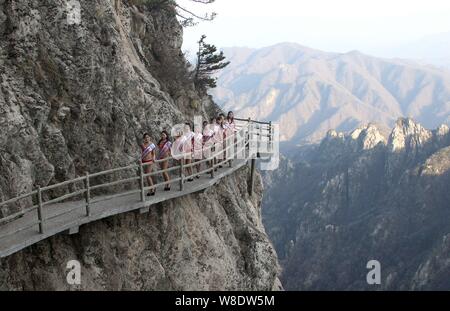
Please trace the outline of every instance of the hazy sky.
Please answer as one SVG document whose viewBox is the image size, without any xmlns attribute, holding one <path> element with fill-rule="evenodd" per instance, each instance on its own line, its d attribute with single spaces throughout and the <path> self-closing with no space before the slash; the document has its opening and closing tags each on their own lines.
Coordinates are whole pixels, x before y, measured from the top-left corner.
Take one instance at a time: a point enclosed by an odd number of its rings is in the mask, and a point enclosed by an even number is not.
<svg viewBox="0 0 450 311">
<path fill-rule="evenodd" d="M 214 11 L 218 13 L 218 17 L 212 22 L 201 22 L 198 26 L 185 28 L 184 50 L 193 50 L 201 34 L 206 34 L 209 42 L 219 47 L 239 46 L 260 47 L 288 41 L 327 51 L 345 52 L 356 49 L 368 53 L 375 54 L 383 48 L 416 40 L 430 34 L 450 32 L 450 0 L 276 0 L 218 0 L 214 3 L 209 5 L 195 5 L 188 0 L 179 0 L 179 4 L 184 4 L 199 13 Z"/>
</svg>

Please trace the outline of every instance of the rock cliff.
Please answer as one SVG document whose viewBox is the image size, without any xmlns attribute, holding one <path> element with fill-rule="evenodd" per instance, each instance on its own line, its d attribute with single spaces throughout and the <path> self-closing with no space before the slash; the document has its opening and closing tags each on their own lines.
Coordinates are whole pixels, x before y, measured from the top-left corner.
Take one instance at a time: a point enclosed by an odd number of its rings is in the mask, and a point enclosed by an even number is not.
<svg viewBox="0 0 450 311">
<path fill-rule="evenodd" d="M 268 232 L 275 245 L 283 268 L 282 281 L 287 290 L 450 290 L 449 240 L 450 228 L 448 220 L 450 216 L 449 194 L 450 176 L 450 137 L 446 124 L 433 131 L 426 129 L 411 119 L 399 119 L 390 135 L 386 136 L 373 125 L 361 128 L 347 134 L 330 131 L 319 145 L 310 147 L 294 158 L 286 159 L 279 170 L 265 176 L 267 186 L 263 206 L 263 219 Z M 378 260 L 381 265 L 381 285 L 368 285 L 366 281 L 367 270 L 366 265 L 370 260 Z"/>
<path fill-rule="evenodd" d="M 172 8 L 143 6 L 137 1 L 0 0 L 0 200 L 5 200 L 36 187 L 52 184 L 84 174 L 131 164 L 139 154 L 137 142 L 146 131 L 156 140 L 161 130 L 200 114 L 207 119 L 217 109 L 211 98 L 198 93 L 186 77 L 188 65 L 181 51 L 183 29 L 177 21 Z M 277 258 L 261 224 L 260 199 L 263 191 L 259 181 L 255 197 L 248 196 L 246 168 L 204 192 L 155 206 L 148 215 L 124 214 L 84 226 L 76 236 L 55 236 L 0 261 L 0 289 L 73 289 L 66 282 L 66 262 L 75 259 L 82 263 L 82 284 L 74 289 L 95 289 L 118 290 L 127 289 L 150 290 L 158 289 L 179 290 L 243 289 L 268 290 L 279 287 Z M 0 211 L 1 218 L 25 207 L 18 205 Z"/>
</svg>

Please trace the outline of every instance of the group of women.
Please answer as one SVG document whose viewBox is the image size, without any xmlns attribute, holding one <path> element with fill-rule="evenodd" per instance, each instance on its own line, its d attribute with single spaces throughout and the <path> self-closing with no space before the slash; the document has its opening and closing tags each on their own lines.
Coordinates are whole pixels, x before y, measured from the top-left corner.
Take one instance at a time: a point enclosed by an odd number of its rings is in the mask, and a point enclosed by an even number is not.
<svg viewBox="0 0 450 311">
<path fill-rule="evenodd" d="M 212 119 L 210 124 L 206 121 L 203 122 L 202 128 L 195 128 L 193 132 L 191 124 L 187 122 L 183 130 L 175 133 L 175 140 L 171 141 L 169 133 L 164 129 L 161 133 L 161 137 L 156 146 L 152 141 L 150 136 L 147 132 L 143 135 L 141 160 L 144 165 L 144 171 L 146 175 L 152 172 L 155 162 L 159 164 L 165 184 L 164 191 L 170 191 L 170 174 L 166 171 L 170 166 L 169 160 L 173 155 L 173 158 L 186 164 L 185 173 L 188 182 L 194 181 L 194 178 L 200 178 L 201 164 L 191 165 L 201 160 L 205 157 L 209 157 L 213 146 L 224 146 L 227 139 L 235 135 L 236 129 L 233 112 L 231 110 L 226 117 L 223 113 Z M 156 189 L 152 175 L 146 177 L 148 185 L 151 189 L 147 195 L 151 196 L 155 195 Z M 222 157 L 218 156 L 219 162 L 224 161 L 225 155 L 225 149 Z M 212 164 L 207 164 L 209 168 Z"/>
</svg>

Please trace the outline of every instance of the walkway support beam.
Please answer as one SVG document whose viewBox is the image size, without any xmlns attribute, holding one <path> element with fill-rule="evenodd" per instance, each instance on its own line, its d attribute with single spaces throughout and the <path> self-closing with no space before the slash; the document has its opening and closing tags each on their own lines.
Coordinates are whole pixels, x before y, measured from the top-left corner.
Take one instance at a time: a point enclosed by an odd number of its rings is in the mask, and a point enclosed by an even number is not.
<svg viewBox="0 0 450 311">
<path fill-rule="evenodd" d="M 254 159 L 251 159 L 251 164 L 250 181 L 250 187 L 249 191 L 251 196 L 253 196 L 254 190 L 254 181 L 255 177 L 256 163 L 256 159 L 252 158 Z"/>
<path fill-rule="evenodd" d="M 272 152 L 272 147 L 273 141 L 272 143 L 273 138 L 272 135 L 273 137 L 272 126 L 272 121 L 270 121 L 269 124 L 269 140 L 268 151 L 271 152 Z"/>
</svg>

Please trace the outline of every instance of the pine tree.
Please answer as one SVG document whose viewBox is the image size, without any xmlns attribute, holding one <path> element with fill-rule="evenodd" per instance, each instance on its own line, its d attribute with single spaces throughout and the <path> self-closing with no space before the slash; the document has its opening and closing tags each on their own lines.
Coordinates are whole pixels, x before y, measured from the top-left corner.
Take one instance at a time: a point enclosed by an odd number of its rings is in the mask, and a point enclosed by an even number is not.
<svg viewBox="0 0 450 311">
<path fill-rule="evenodd" d="M 212 77 L 213 74 L 229 65 L 230 62 L 224 61 L 226 57 L 224 56 L 223 51 L 217 52 L 217 48 L 213 45 L 205 43 L 206 36 L 203 34 L 199 42 L 199 49 L 197 53 L 197 62 L 196 67 L 194 73 L 194 82 L 197 88 L 206 90 L 208 88 L 215 88 L 217 85 L 217 78 Z"/>
</svg>

